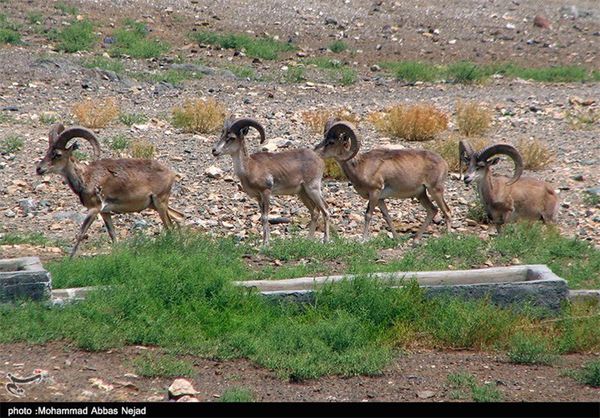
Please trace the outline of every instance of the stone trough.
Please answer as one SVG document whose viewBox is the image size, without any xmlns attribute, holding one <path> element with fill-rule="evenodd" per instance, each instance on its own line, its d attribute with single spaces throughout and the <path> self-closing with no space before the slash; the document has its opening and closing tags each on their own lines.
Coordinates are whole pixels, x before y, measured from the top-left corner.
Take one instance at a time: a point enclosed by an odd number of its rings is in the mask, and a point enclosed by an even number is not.
<svg viewBox="0 0 600 418">
<path fill-rule="evenodd" d="M 24 258 L 4 259 L 0 259 L 0 303 L 11 302 L 22 299 L 28 299 L 38 301 L 48 299 L 51 293 L 51 276 L 43 267 L 38 257 L 22 257 Z"/>
<path fill-rule="evenodd" d="M 569 289 L 566 281 L 556 275 L 545 265 L 521 265 L 517 266 L 455 271 L 405 272 L 383 273 L 373 273 L 367 276 L 371 279 L 388 282 L 392 288 L 401 285 L 401 281 L 414 279 L 423 288 L 428 296 L 446 295 L 474 299 L 487 297 L 494 303 L 500 306 L 519 305 L 529 304 L 555 312 L 559 310 L 562 304 L 569 296 Z M 274 300 L 288 300 L 302 302 L 309 302 L 313 299 L 315 290 L 325 284 L 347 280 L 352 280 L 357 276 L 345 275 L 318 277 L 306 277 L 282 280 L 238 281 L 237 285 L 256 289 L 263 295 Z"/>
</svg>

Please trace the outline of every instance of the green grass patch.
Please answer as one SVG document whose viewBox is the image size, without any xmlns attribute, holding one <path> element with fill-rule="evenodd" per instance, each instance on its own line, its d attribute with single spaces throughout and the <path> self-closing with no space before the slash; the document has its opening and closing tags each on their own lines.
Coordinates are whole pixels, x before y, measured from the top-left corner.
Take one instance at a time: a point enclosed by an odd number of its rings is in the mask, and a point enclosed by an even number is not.
<svg viewBox="0 0 600 418">
<path fill-rule="evenodd" d="M 305 60 L 305 63 L 309 65 L 314 65 L 319 69 L 325 71 L 331 82 L 342 85 L 349 85 L 354 84 L 357 80 L 357 71 L 345 65 L 340 60 L 323 57 L 316 57 Z"/>
<path fill-rule="evenodd" d="M 19 135 L 15 134 L 9 134 L 0 141 L 0 154 L 13 154 L 21 151 L 24 145 L 24 141 Z"/>
<path fill-rule="evenodd" d="M 200 31 L 191 33 L 191 38 L 199 43 L 211 45 L 226 49 L 244 50 L 247 56 L 254 58 L 269 60 L 273 60 L 278 59 L 279 55 L 286 52 L 292 51 L 296 48 L 290 43 L 286 43 L 270 38 L 254 38 L 244 34 L 227 33 L 223 34 L 214 32 Z"/>
<path fill-rule="evenodd" d="M 179 359 L 173 355 L 148 353 L 136 357 L 133 361 L 133 364 L 136 374 L 143 377 L 153 378 L 158 377 L 193 377 L 195 374 L 192 362 Z"/>
<path fill-rule="evenodd" d="M 224 67 L 233 73 L 236 77 L 246 79 L 255 80 L 258 78 L 254 69 L 250 66 L 242 65 L 231 64 Z"/>
<path fill-rule="evenodd" d="M 133 77 L 138 80 L 156 83 L 168 83 L 174 85 L 179 85 L 187 80 L 200 79 L 203 77 L 203 73 L 180 69 L 171 69 L 153 73 L 147 72 L 142 72 L 132 73 Z"/>
<path fill-rule="evenodd" d="M 107 58 L 103 56 L 97 56 L 82 60 L 82 65 L 87 68 L 98 68 L 104 70 L 111 71 L 117 74 L 123 73 L 124 69 L 124 65 L 120 60 L 111 58 Z"/>
<path fill-rule="evenodd" d="M 109 148 L 115 151 L 123 151 L 130 147 L 131 141 L 126 135 L 118 134 L 113 136 L 106 142 L 108 142 Z"/>
<path fill-rule="evenodd" d="M 541 364 L 548 365 L 553 363 L 556 359 L 556 354 L 553 352 L 550 341 L 546 338 L 535 334 L 516 333 L 513 337 L 510 343 L 509 349 L 507 353 L 509 359 L 512 363 L 519 364 Z"/>
<path fill-rule="evenodd" d="M 436 65 L 419 61 L 409 61 L 382 62 L 381 67 L 392 73 L 398 79 L 410 83 L 414 83 L 418 81 L 429 82 L 440 80 L 446 80 L 450 82 L 467 84 L 482 81 L 494 75 L 502 75 L 509 78 L 519 78 L 536 81 L 553 83 L 558 82 L 573 82 L 598 81 L 597 71 L 591 71 L 581 66 L 559 66 L 534 68 L 508 63 L 493 64 L 487 65 L 478 64 L 468 61 L 461 61 L 446 65 Z"/>
<path fill-rule="evenodd" d="M 21 44 L 21 37 L 18 31 L 19 27 L 18 25 L 8 20 L 4 14 L 0 14 L 0 44 Z"/>
<path fill-rule="evenodd" d="M 94 26 L 92 22 L 88 20 L 72 20 L 69 25 L 61 30 L 54 30 L 49 33 L 49 38 L 59 43 L 57 46 L 59 50 L 69 53 L 72 53 L 80 51 L 87 51 L 91 49 L 98 38 L 94 32 Z"/>
<path fill-rule="evenodd" d="M 60 11 L 63 14 L 68 15 L 72 15 L 74 16 L 78 14 L 78 8 L 72 5 L 70 5 L 63 1 L 58 1 L 54 6 L 55 9 Z"/>
<path fill-rule="evenodd" d="M 600 387 L 600 360 L 594 360 L 587 363 L 579 370 L 573 373 L 574 377 L 582 384 L 594 387 Z"/>
<path fill-rule="evenodd" d="M 335 53 L 340 53 L 346 51 L 348 48 L 347 44 L 343 41 L 341 40 L 337 40 L 328 45 L 328 49 Z"/>
<path fill-rule="evenodd" d="M 586 206 L 596 206 L 600 205 L 600 195 L 586 191 L 583 195 L 583 201 Z"/>
<path fill-rule="evenodd" d="M 289 67 L 285 73 L 284 78 L 287 83 L 300 83 L 306 81 L 306 72 L 304 66 L 295 66 L 293 67 Z"/>
<path fill-rule="evenodd" d="M 30 24 L 41 24 L 44 18 L 42 13 L 41 12 L 33 11 L 29 11 L 27 14 L 27 19 Z"/>
<path fill-rule="evenodd" d="M 0 245 L 32 244 L 33 245 L 45 245 L 50 244 L 51 241 L 40 232 L 34 232 L 30 233 L 10 233 L 0 234 Z"/>
<path fill-rule="evenodd" d="M 166 52 L 170 50 L 170 46 L 166 43 L 160 40 L 148 37 L 148 30 L 143 23 L 127 19 L 122 27 L 114 31 L 113 35 L 115 40 L 114 44 L 109 51 L 111 55 L 116 57 L 127 56 L 134 58 L 158 58 Z"/>
<path fill-rule="evenodd" d="M 143 114 L 139 113 L 121 113 L 119 116 L 119 121 L 129 127 L 130 127 L 135 124 L 142 124 L 146 122 L 147 122 L 148 118 Z"/>
<path fill-rule="evenodd" d="M 470 399 L 475 402 L 497 402 L 502 400 L 502 394 L 496 387 L 491 384 L 478 385 L 475 378 L 470 373 L 462 372 L 455 373 L 450 373 L 447 377 L 447 384 L 450 390 L 449 396 L 453 399 Z"/>
<path fill-rule="evenodd" d="M 241 387 L 233 387 L 225 390 L 219 399 L 219 402 L 224 402 L 228 403 L 235 402 L 254 402 L 254 397 L 251 390 L 247 388 Z"/>
</svg>

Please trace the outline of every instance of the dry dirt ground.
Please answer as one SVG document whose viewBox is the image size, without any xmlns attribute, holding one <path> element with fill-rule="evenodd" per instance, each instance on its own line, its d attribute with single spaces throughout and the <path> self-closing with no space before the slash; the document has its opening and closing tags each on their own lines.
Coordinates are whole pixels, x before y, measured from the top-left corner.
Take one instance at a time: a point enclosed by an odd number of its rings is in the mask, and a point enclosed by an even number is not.
<svg viewBox="0 0 600 418">
<path fill-rule="evenodd" d="M 142 138 L 157 146 L 157 158 L 179 173 L 171 204 L 185 213 L 187 226 L 217 234 L 234 234 L 243 239 L 258 232 L 257 205 L 238 189 L 229 157 L 216 160 L 209 153 L 216 136 L 185 134 L 170 126 L 170 109 L 189 98 L 215 97 L 234 115 L 253 116 L 264 122 L 273 149 L 312 146 L 320 139 L 302 121 L 303 110 L 347 106 L 361 117 L 395 103 L 431 102 L 453 116 L 457 99 L 485 102 L 495 113 L 489 140 L 515 142 L 521 138 L 540 138 L 556 155 L 555 162 L 532 175 L 554 183 L 561 198 L 560 231 L 600 245 L 600 210 L 583 202 L 584 190 L 600 184 L 600 148 L 598 124 L 590 130 L 573 130 L 566 117 L 574 109 L 569 99 L 577 97 L 600 102 L 600 83 L 547 84 L 520 80 L 496 79 L 477 85 L 423 84 L 408 87 L 370 66 L 385 60 L 418 59 L 442 64 L 465 58 L 481 63 L 510 61 L 532 66 L 577 64 L 600 68 L 600 12 L 597 1 L 478 1 L 470 0 L 393 2 L 348 0 L 329 2 L 253 1 L 251 10 L 241 1 L 74 1 L 81 15 L 97 21 L 104 37 L 126 16 L 142 20 L 154 34 L 168 40 L 174 48 L 164 58 L 151 60 L 124 60 L 126 75 L 115 78 L 81 65 L 81 59 L 104 52 L 100 46 L 90 53 L 62 54 L 26 18 L 31 10 L 44 14 L 43 27 L 59 27 L 69 19 L 45 1 L 0 1 L 0 11 L 23 25 L 25 46 L 0 46 L 0 108 L 7 119 L 0 118 L 0 139 L 14 133 L 26 141 L 22 152 L 0 156 L 0 233 L 42 232 L 48 237 L 71 243 L 84 213 L 76 199 L 57 176 L 37 177 L 33 165 L 46 151 L 48 126 L 39 117 L 48 111 L 66 124 L 73 123 L 72 104 L 86 98 L 116 98 L 123 112 L 145 113 L 150 122 L 129 128 L 117 122 L 97 132 L 102 140 L 121 133 L 131 139 Z M 416 391 L 434 390 L 433 401 L 449 399 L 443 385 L 448 372 L 464 368 L 483 381 L 500 382 L 498 386 L 509 400 L 571 400 L 600 399 L 599 391 L 586 388 L 561 375 L 563 367 L 528 367 L 505 364 L 493 354 L 417 352 L 401 356 L 381 377 L 342 379 L 332 377 L 299 384 L 286 383 L 244 362 L 219 363 L 197 359 L 197 387 L 208 400 L 232 383 L 255 387 L 258 400 L 417 400 Z M 47 368 L 55 382 L 28 387 L 28 396 L 40 399 L 77 399 L 88 388 L 90 376 L 110 381 L 125 380 L 127 361 L 138 349 L 132 348 L 110 353 L 86 353 L 69 349 L 64 343 L 47 346 L 2 345 L 0 366 L 4 372 Z M 222 31 L 252 31 L 291 40 L 309 57 L 326 56 L 339 59 L 358 71 L 358 83 L 339 87 L 321 79 L 295 84 L 281 82 L 285 68 L 300 60 L 294 51 L 278 60 L 255 62 L 232 51 L 198 47 L 185 35 L 195 28 Z M 325 182 L 324 191 L 336 230 L 345 237 L 359 236 L 365 204 L 347 183 Z M 178 86 L 134 80 L 127 72 L 167 70 L 179 58 L 192 62 L 200 60 L 216 72 Z M 488 225 L 467 226 L 464 215 L 476 194 L 451 175 L 446 185 L 456 230 L 488 237 Z M 135 390 L 115 389 L 110 392 L 91 389 L 91 399 L 146 399 L 151 396 L 163 396 L 167 380 L 134 379 Z M 152 212 L 116 217 L 115 224 L 120 240 L 140 228 L 150 235 L 160 230 L 158 217 Z M 422 222 L 425 213 L 415 202 L 403 201 L 388 205 L 399 230 L 410 232 Z M 295 198 L 275 198 L 272 216 L 288 216 L 303 230 L 309 214 Z M 1 256 L 40 255 L 45 259 L 64 255 L 62 248 L 21 245 L 0 247 Z M 390 142 L 365 121 L 359 128 L 365 149 Z M 89 253 L 108 243 L 99 221 L 91 229 L 82 250 Z M 236 78 L 218 69 L 230 64 L 252 66 L 262 81 Z M 351 51 L 335 55 L 325 49 L 334 39 L 344 39 Z M 533 28 L 532 20 L 536 14 L 544 14 L 553 25 L 548 29 Z M 204 171 L 213 164 L 224 170 L 222 179 L 209 178 Z M 583 363 L 584 356 L 564 357 L 565 368 Z M 373 232 L 385 230 L 383 219 L 374 217 Z M 289 234 L 287 226 L 272 227 L 274 236 Z M 440 234 L 443 228 L 432 225 L 429 234 Z M 416 147 L 421 145 L 399 141 L 403 146 Z"/>
<path fill-rule="evenodd" d="M 222 362 L 197 358 L 186 358 L 194 363 L 195 376 L 189 379 L 199 394 L 197 398 L 202 401 L 217 401 L 226 389 L 237 387 L 250 389 L 256 401 L 446 401 L 472 400 L 468 395 L 458 399 L 446 379 L 450 373 L 465 372 L 472 374 L 479 385 L 490 384 L 500 392 L 505 401 L 600 401 L 600 390 L 579 384 L 564 374 L 568 370 L 579 367 L 593 356 L 571 355 L 563 357 L 557 366 L 521 366 L 508 363 L 501 355 L 491 353 L 416 351 L 399 356 L 377 377 L 362 376 L 349 378 L 329 377 L 298 383 L 283 380 L 272 373 L 243 360 Z M 101 353 L 91 353 L 71 349 L 59 342 L 42 346 L 30 346 L 23 344 L 0 345 L 0 372 L 25 376 L 37 368 L 48 371 L 48 379 L 41 383 L 24 386 L 27 400 L 38 401 L 135 401 L 159 401 L 167 399 L 167 389 L 174 378 L 144 378 L 136 375 L 132 362 L 135 357 L 146 353 L 153 348 L 133 347 Z M 18 399 L 1 390 L 0 401 L 14 401 Z"/>
</svg>

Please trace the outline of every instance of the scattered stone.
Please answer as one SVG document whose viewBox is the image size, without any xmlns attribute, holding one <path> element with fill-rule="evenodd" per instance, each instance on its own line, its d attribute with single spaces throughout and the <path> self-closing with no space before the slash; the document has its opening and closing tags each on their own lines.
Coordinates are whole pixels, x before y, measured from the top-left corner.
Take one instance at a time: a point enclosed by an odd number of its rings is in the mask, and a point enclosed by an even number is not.
<svg viewBox="0 0 600 418">
<path fill-rule="evenodd" d="M 169 399 L 176 399 L 183 396 L 188 395 L 193 396 L 199 394 L 194 388 L 191 382 L 186 379 L 178 378 L 169 386 L 168 391 L 168 395 Z"/>
<path fill-rule="evenodd" d="M 213 165 L 206 169 L 204 173 L 207 177 L 215 179 L 221 179 L 223 176 L 223 170 L 217 166 Z"/>
<path fill-rule="evenodd" d="M 328 25 L 337 25 L 337 23 L 338 23 L 336 19 L 331 17 L 327 17 L 325 20 L 325 24 Z"/>
<path fill-rule="evenodd" d="M 18 203 L 22 211 L 27 215 L 33 211 L 36 207 L 37 206 L 36 202 L 32 199 L 20 199 Z"/>
<path fill-rule="evenodd" d="M 430 390 L 424 390 L 426 391 L 421 391 L 417 392 L 417 397 L 422 399 L 426 399 L 431 398 L 435 396 L 435 392 Z"/>
<path fill-rule="evenodd" d="M 198 399 L 192 396 L 188 395 L 185 395 L 178 398 L 176 402 L 200 402 Z"/>
<path fill-rule="evenodd" d="M 550 22 L 545 16 L 541 15 L 536 15 L 534 18 L 533 23 L 535 27 L 546 29 L 550 27 Z"/>
<path fill-rule="evenodd" d="M 4 211 L 4 215 L 9 218 L 14 218 L 16 215 L 16 213 L 10 209 L 6 209 L 8 210 Z"/>
<path fill-rule="evenodd" d="M 580 174 L 573 176 L 573 180 L 577 181 L 581 181 L 580 182 L 585 180 L 584 176 Z"/>
<path fill-rule="evenodd" d="M 377 72 L 381 70 L 381 67 L 379 65 L 375 64 L 371 66 L 370 69 L 373 72 Z"/>
</svg>

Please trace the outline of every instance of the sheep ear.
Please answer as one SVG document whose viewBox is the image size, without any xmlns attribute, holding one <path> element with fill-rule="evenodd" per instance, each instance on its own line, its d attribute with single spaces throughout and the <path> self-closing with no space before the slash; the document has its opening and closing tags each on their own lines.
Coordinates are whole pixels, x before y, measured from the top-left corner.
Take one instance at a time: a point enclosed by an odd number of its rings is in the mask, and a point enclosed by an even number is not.
<svg viewBox="0 0 600 418">
<path fill-rule="evenodd" d="M 78 142 L 74 142 L 68 149 L 70 151 L 74 151 L 79 149 L 79 144 Z"/>
<path fill-rule="evenodd" d="M 488 160 L 487 165 L 496 165 L 500 160 L 500 158 L 498 157 L 496 157 L 490 160 Z"/>
<path fill-rule="evenodd" d="M 242 128 L 240 131 L 241 136 L 245 136 L 247 135 L 249 131 L 249 127 L 244 127 L 246 128 Z"/>
</svg>

